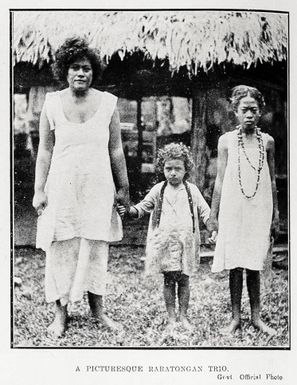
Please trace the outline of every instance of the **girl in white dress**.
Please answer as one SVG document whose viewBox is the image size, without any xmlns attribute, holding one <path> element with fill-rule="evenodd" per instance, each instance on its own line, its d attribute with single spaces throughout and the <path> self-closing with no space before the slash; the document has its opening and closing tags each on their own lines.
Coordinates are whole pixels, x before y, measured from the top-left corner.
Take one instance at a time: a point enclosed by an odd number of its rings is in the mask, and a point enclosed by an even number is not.
<svg viewBox="0 0 297 385">
<path fill-rule="evenodd" d="M 151 212 L 147 237 L 146 258 L 146 273 L 153 274 L 164 273 L 164 296 L 168 317 L 168 331 L 172 331 L 176 321 L 176 291 L 179 305 L 179 320 L 186 329 L 191 329 L 191 325 L 187 317 L 190 294 L 189 283 L 189 278 L 199 263 L 199 249 L 200 243 L 199 216 L 206 225 L 209 217 L 210 209 L 196 185 L 186 181 L 193 164 L 192 157 L 187 147 L 182 144 L 172 143 L 159 150 L 157 162 L 157 166 L 164 175 L 166 180 L 156 184 L 149 192 L 141 202 L 131 207 L 127 211 L 128 215 L 137 218 Z M 125 212 L 124 207 L 118 207 L 121 213 Z"/>
<path fill-rule="evenodd" d="M 229 276 L 232 311 L 232 320 L 229 331 L 232 333 L 241 326 L 241 304 L 243 277 L 243 269 L 246 269 L 246 278 L 251 310 L 251 319 L 254 326 L 259 329 L 270 334 L 274 334 L 274 330 L 264 324 L 260 317 L 260 271 L 263 270 L 270 242 L 270 234 L 272 229 L 278 232 L 279 218 L 276 190 L 274 159 L 274 139 L 269 135 L 261 132 L 257 125 L 264 103 L 263 95 L 255 88 L 242 85 L 234 87 L 231 100 L 232 106 L 239 123 L 238 127 L 234 130 L 226 133 L 219 138 L 218 149 L 218 167 L 212 201 L 211 212 L 208 227 L 210 231 L 218 230 L 218 234 L 212 271 L 218 272 L 228 268 Z"/>
<path fill-rule="evenodd" d="M 125 160 L 122 148 L 119 120 L 116 104 L 117 98 L 109 93 L 96 90 L 92 85 L 97 76 L 100 63 L 95 51 L 91 50 L 85 40 L 78 38 L 70 38 L 57 50 L 54 71 L 59 80 L 68 82 L 68 87 L 60 91 L 47 94 L 40 120 L 40 140 L 36 165 L 35 186 L 33 205 L 39 215 L 36 246 L 46 250 L 45 292 L 47 301 L 56 303 L 56 317 L 48 329 L 58 336 L 62 335 L 67 325 L 67 303 L 82 300 L 84 291 L 87 291 L 92 314 L 105 325 L 113 328 L 117 325 L 103 313 L 103 301 L 107 279 L 108 242 L 121 240 L 122 234 L 121 220 L 115 209 L 117 201 L 127 206 L 129 199 L 129 190 Z"/>
</svg>

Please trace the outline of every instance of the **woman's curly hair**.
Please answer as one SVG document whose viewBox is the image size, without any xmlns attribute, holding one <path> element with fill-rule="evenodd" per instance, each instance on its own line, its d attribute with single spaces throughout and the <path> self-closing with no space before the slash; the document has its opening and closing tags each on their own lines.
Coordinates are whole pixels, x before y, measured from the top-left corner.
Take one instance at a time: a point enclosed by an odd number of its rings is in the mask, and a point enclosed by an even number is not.
<svg viewBox="0 0 297 385">
<path fill-rule="evenodd" d="M 184 179 L 189 179 L 190 173 L 194 166 L 193 158 L 191 153 L 189 147 L 188 147 L 182 143 L 171 143 L 166 145 L 158 151 L 157 155 L 156 166 L 156 170 L 158 175 L 164 175 L 164 166 L 166 161 L 175 159 L 182 160 L 184 164 L 186 172 Z"/>
<path fill-rule="evenodd" d="M 262 110 L 263 109 L 265 105 L 265 101 L 263 96 L 261 92 L 256 88 L 244 85 L 238 85 L 232 89 L 232 94 L 230 99 L 233 110 L 233 111 L 237 111 L 240 100 L 248 95 L 256 100 L 258 104 L 260 110 Z"/>
<path fill-rule="evenodd" d="M 52 65 L 52 70 L 55 78 L 61 82 L 66 82 L 68 72 L 70 65 L 74 62 L 79 59 L 86 58 L 90 61 L 93 73 L 93 78 L 92 83 L 94 83 L 99 77 L 101 73 L 101 65 L 100 58 L 96 50 L 90 48 L 87 39 L 85 38 L 75 36 L 65 40 L 65 42 L 60 46 L 56 52 L 56 57 L 55 61 Z"/>
</svg>

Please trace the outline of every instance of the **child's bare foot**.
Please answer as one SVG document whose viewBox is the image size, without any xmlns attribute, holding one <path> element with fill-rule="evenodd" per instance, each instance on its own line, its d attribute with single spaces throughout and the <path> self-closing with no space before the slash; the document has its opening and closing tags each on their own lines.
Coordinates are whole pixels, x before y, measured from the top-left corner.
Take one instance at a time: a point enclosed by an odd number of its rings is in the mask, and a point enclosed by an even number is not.
<svg viewBox="0 0 297 385">
<path fill-rule="evenodd" d="M 193 329 L 193 327 L 189 321 L 186 316 L 180 316 L 180 321 L 182 325 L 182 327 L 188 331 L 192 331 Z"/>
<path fill-rule="evenodd" d="M 101 314 L 94 317 L 105 327 L 106 327 L 111 330 L 116 331 L 120 331 L 123 329 L 122 325 L 114 321 L 106 315 L 105 314 Z"/>
<path fill-rule="evenodd" d="M 267 333 L 268 335 L 273 336 L 277 334 L 276 330 L 266 325 L 261 319 L 256 319 L 258 320 L 252 320 L 252 324 L 253 324 L 255 328 L 260 329 L 258 330 L 264 333 Z"/>
<path fill-rule="evenodd" d="M 176 326 L 176 319 L 174 318 L 169 318 L 167 324 L 165 328 L 165 332 L 170 335 L 173 334 L 175 326 Z"/>
<path fill-rule="evenodd" d="M 165 333 L 169 335 L 172 335 L 174 331 L 175 327 L 175 323 L 168 323 L 165 328 Z"/>
</svg>

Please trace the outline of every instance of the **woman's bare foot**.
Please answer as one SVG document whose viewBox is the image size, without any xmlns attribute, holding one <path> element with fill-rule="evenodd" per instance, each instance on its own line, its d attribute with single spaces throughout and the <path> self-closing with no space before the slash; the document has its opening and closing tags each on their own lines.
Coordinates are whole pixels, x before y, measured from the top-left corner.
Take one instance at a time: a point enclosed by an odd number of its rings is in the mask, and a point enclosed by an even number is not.
<svg viewBox="0 0 297 385">
<path fill-rule="evenodd" d="M 277 334 L 276 330 L 266 325 L 261 319 L 256 319 L 258 320 L 252 320 L 252 322 L 253 326 L 263 333 L 267 333 L 268 335 L 273 336 Z"/>
<path fill-rule="evenodd" d="M 66 330 L 67 327 L 66 322 L 62 322 L 62 321 L 55 318 L 53 322 L 48 326 L 48 332 L 56 337 L 62 337 L 62 336 Z"/>
<path fill-rule="evenodd" d="M 56 337 L 61 337 L 64 333 L 66 331 L 67 325 L 67 308 L 66 306 L 62 306 L 59 304 L 57 304 L 56 307 L 55 317 L 53 322 L 48 326 L 48 332 Z"/>
<path fill-rule="evenodd" d="M 180 321 L 182 325 L 182 327 L 188 331 L 192 331 L 193 329 L 193 327 L 189 321 L 186 316 L 180 316 Z"/>
<path fill-rule="evenodd" d="M 104 313 L 103 301 L 103 297 L 90 292 L 88 292 L 88 296 L 91 312 L 94 318 L 104 326 L 111 330 L 117 331 L 121 331 L 123 329 L 121 325 L 111 319 L 105 314 Z"/>
</svg>

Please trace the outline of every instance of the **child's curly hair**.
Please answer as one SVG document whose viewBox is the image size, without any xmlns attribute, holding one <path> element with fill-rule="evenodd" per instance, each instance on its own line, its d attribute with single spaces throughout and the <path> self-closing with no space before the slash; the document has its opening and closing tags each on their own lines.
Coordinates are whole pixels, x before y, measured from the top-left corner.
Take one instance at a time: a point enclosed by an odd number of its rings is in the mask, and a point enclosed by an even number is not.
<svg viewBox="0 0 297 385">
<path fill-rule="evenodd" d="M 163 175 L 163 171 L 164 167 L 166 161 L 174 159 L 183 160 L 186 172 L 184 179 L 189 179 L 190 173 L 194 166 L 193 158 L 189 148 L 182 143 L 171 143 L 166 145 L 158 151 L 157 155 L 156 166 L 156 170 L 159 175 Z"/>
<path fill-rule="evenodd" d="M 56 58 L 54 63 L 52 65 L 52 70 L 55 78 L 59 81 L 64 83 L 67 79 L 67 76 L 70 65 L 79 59 L 86 58 L 90 61 L 93 73 L 93 78 L 92 83 L 94 83 L 99 77 L 101 73 L 101 65 L 100 58 L 98 53 L 95 49 L 91 49 L 86 38 L 83 38 L 78 36 L 74 36 L 65 40 L 65 41 L 58 49 L 55 54 Z"/>
<path fill-rule="evenodd" d="M 233 110 L 233 111 L 237 111 L 240 100 L 248 95 L 256 100 L 258 104 L 260 110 L 262 110 L 263 109 L 265 105 L 265 101 L 263 96 L 261 92 L 256 88 L 244 85 L 238 85 L 232 89 L 232 94 L 230 99 Z"/>
</svg>

